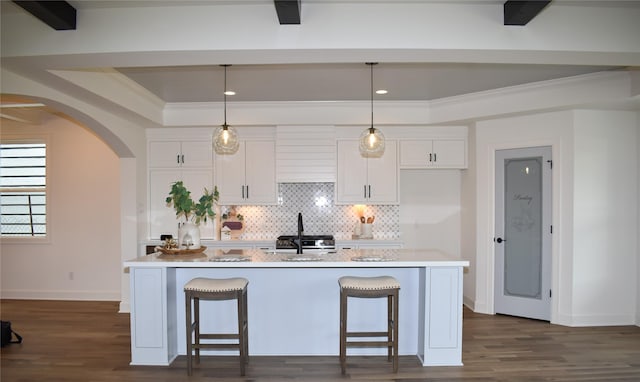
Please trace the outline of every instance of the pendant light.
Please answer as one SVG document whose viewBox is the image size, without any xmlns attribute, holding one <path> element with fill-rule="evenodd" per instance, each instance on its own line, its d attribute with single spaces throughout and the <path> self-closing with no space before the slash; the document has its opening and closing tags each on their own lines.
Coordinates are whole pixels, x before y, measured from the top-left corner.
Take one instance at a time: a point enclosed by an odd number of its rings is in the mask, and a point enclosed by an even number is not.
<svg viewBox="0 0 640 382">
<path fill-rule="evenodd" d="M 226 116 L 227 112 L 226 100 L 227 96 L 227 67 L 231 65 L 222 65 L 224 68 L 224 124 L 217 128 L 214 134 L 214 149 L 217 154 L 224 155 L 230 155 L 236 153 L 239 147 L 239 143 L 237 133 L 235 129 L 227 124 L 227 120 Z"/>
<path fill-rule="evenodd" d="M 362 156 L 375 158 L 380 157 L 383 155 L 385 148 L 384 136 L 380 130 L 375 128 L 373 124 L 373 67 L 376 63 L 365 63 L 370 66 L 371 80 L 371 123 L 370 127 L 363 131 L 360 137 L 359 149 Z"/>
</svg>

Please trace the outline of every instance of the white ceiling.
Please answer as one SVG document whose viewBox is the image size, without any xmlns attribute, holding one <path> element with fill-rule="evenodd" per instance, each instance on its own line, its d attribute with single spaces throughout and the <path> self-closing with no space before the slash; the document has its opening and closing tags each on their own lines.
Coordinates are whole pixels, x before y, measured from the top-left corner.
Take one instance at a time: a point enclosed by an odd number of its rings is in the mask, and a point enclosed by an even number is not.
<svg viewBox="0 0 640 382">
<path fill-rule="evenodd" d="M 381 96 L 376 95 L 375 99 L 392 101 L 399 100 L 413 101 L 438 99 L 465 94 L 607 70 L 617 68 L 609 66 L 454 63 L 390 63 L 380 62 L 374 69 L 374 88 L 388 90 L 388 94 Z M 239 65 L 229 62 L 227 87 L 238 94 L 227 99 L 234 102 L 255 101 L 345 101 L 366 100 L 370 98 L 370 76 L 369 67 L 363 63 Z M 217 65 L 209 66 L 172 66 L 116 68 L 120 72 L 141 85 L 164 102 L 218 102 L 223 100 L 223 68 Z M 166 6 L 196 6 L 209 3 L 222 4 L 272 4 L 274 0 L 239 0 L 173 1 L 169 0 L 125 1 L 86 1 L 68 1 L 78 10 L 80 19 L 82 12 L 90 9 Z M 309 3 L 368 2 L 373 0 L 302 0 L 302 9 Z M 1 1 L 2 12 L 26 12 L 17 6 L 7 1 Z M 502 0 L 450 0 L 447 2 L 503 4 Z M 438 3 L 443 0 L 395 0 L 399 3 L 429 2 Z M 602 2 L 589 1 L 594 7 Z M 570 4 L 576 1 L 554 0 Z"/>
<path fill-rule="evenodd" d="M 475 64 L 443 63 L 380 63 L 374 67 L 374 89 L 387 89 L 387 95 L 375 95 L 375 99 L 416 101 L 437 99 L 470 93 L 612 69 L 611 67 L 554 65 Z M 350 64 L 293 64 L 271 65 L 234 65 L 227 68 L 227 88 L 236 92 L 235 96 L 227 97 L 235 102 L 250 101 L 344 101 L 367 100 L 371 95 L 371 83 L 370 68 L 364 63 Z M 181 67 L 165 67 L 121 68 L 117 69 L 166 102 L 214 102 L 223 100 L 224 70 L 221 66 L 185 66 Z"/>
<path fill-rule="evenodd" d="M 46 60 L 27 55 L 3 60 L 3 66 L 44 82 L 51 81 L 52 85 L 86 96 L 78 87 L 82 83 L 65 83 L 48 72 L 49 67 L 78 67 L 80 73 L 84 68 L 106 70 L 114 69 L 138 84 L 162 101 L 168 103 L 219 102 L 223 100 L 224 78 L 221 63 L 232 64 L 228 69 L 227 88 L 236 91 L 236 95 L 228 97 L 229 102 L 326 101 L 353 101 L 370 100 L 370 68 L 358 59 L 343 62 L 342 51 L 331 59 L 313 61 L 287 57 L 287 52 L 298 52 L 284 49 L 265 52 L 257 59 L 240 62 L 224 62 L 215 59 L 196 65 L 185 58 L 182 66 L 171 65 L 166 61 L 157 61 L 151 66 L 148 58 L 140 66 L 108 67 L 111 56 L 94 54 L 53 56 Z M 477 63 L 466 58 L 457 62 L 449 62 L 448 58 L 434 57 L 428 62 L 415 59 L 411 63 L 404 58 L 413 57 L 411 49 L 404 49 L 404 57 L 395 49 L 387 49 L 374 69 L 374 89 L 388 89 L 387 95 L 375 95 L 375 100 L 398 101 L 419 101 L 432 100 L 602 71 L 627 70 L 616 60 L 586 61 L 584 65 L 577 59 L 551 61 L 539 59 L 544 53 L 537 53 L 529 47 L 523 47 L 522 58 L 515 51 L 508 64 L 498 58 L 484 55 Z M 273 0 L 213 0 L 191 1 L 154 0 L 140 1 L 83 1 L 69 1 L 78 11 L 78 20 L 86 19 L 88 12 L 117 8 L 120 15 L 126 15 L 135 7 L 187 7 L 208 4 L 232 4 L 250 10 L 257 4 L 264 6 L 273 4 Z M 639 1 L 596 1 L 554 0 L 552 4 L 559 4 L 594 7 L 607 6 L 639 8 Z M 464 7 L 480 3 L 500 6 L 504 0 L 396 0 L 392 4 L 413 3 L 457 3 Z M 305 4 L 342 3 L 389 3 L 381 0 L 302 0 L 302 12 L 304 17 Z M 12 2 L 1 0 L 0 11 L 5 17 L 26 12 Z M 272 14 L 267 6 L 265 14 L 260 13 L 260 22 L 277 23 L 274 6 Z M 238 57 L 246 51 L 235 47 L 227 51 L 220 48 L 218 58 L 230 51 Z M 90 24 L 70 35 L 77 39 L 80 32 L 91 36 Z M 64 33 L 46 30 L 45 36 L 54 39 Z M 137 65 L 135 60 L 146 55 L 140 54 L 123 65 Z M 526 37 L 525 29 L 516 30 L 519 38 Z M 367 52 L 357 52 L 356 56 L 367 56 Z M 114 63 L 123 57 L 114 54 Z M 100 67 L 95 62 L 104 63 L 108 66 Z M 555 12 L 548 7 L 542 12 Z M 31 43 L 40 44 L 37 39 Z M 552 51 L 546 53 L 564 54 Z M 260 54 L 255 49 L 252 54 Z M 158 53 L 149 51 L 150 55 Z M 5 114 L 10 112 L 3 108 Z"/>
</svg>

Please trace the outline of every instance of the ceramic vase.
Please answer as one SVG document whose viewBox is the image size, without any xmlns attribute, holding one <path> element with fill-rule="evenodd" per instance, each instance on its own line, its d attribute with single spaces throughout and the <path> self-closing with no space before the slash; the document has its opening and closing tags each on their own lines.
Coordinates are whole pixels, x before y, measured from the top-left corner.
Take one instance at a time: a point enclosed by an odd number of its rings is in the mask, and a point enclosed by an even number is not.
<svg viewBox="0 0 640 382">
<path fill-rule="evenodd" d="M 185 222 L 179 227 L 178 232 L 178 244 L 180 249 L 197 249 L 201 247 L 200 235 L 200 231 L 199 226 L 191 222 Z"/>
</svg>

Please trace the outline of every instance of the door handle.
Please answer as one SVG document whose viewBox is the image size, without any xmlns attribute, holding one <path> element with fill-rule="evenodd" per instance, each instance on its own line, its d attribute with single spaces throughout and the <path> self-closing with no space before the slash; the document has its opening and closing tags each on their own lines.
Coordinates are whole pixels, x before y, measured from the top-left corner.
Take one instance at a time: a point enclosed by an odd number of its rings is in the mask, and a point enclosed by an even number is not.
<svg viewBox="0 0 640 382">
<path fill-rule="evenodd" d="M 497 238 L 496 238 L 493 240 L 499 244 L 503 242 L 506 242 L 506 239 L 503 239 L 499 237 Z"/>
</svg>

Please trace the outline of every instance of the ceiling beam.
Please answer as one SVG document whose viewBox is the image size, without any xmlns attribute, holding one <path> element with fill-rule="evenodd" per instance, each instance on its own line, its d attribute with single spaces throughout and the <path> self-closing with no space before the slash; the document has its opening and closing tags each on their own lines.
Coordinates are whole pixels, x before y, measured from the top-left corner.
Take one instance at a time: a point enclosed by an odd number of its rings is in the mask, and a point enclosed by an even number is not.
<svg viewBox="0 0 640 382">
<path fill-rule="evenodd" d="M 56 30 L 76 30 L 76 9 L 66 1 L 12 1 L 51 27 Z"/>
<path fill-rule="evenodd" d="M 513 1 L 511 0 L 504 3 L 504 25 L 513 25 L 524 26 L 543 10 L 551 1 L 540 0 L 526 1 Z"/>
<path fill-rule="evenodd" d="M 274 0 L 275 7 L 277 12 L 278 17 L 280 25 L 293 24 L 300 24 L 301 18 L 301 0 Z"/>
</svg>

